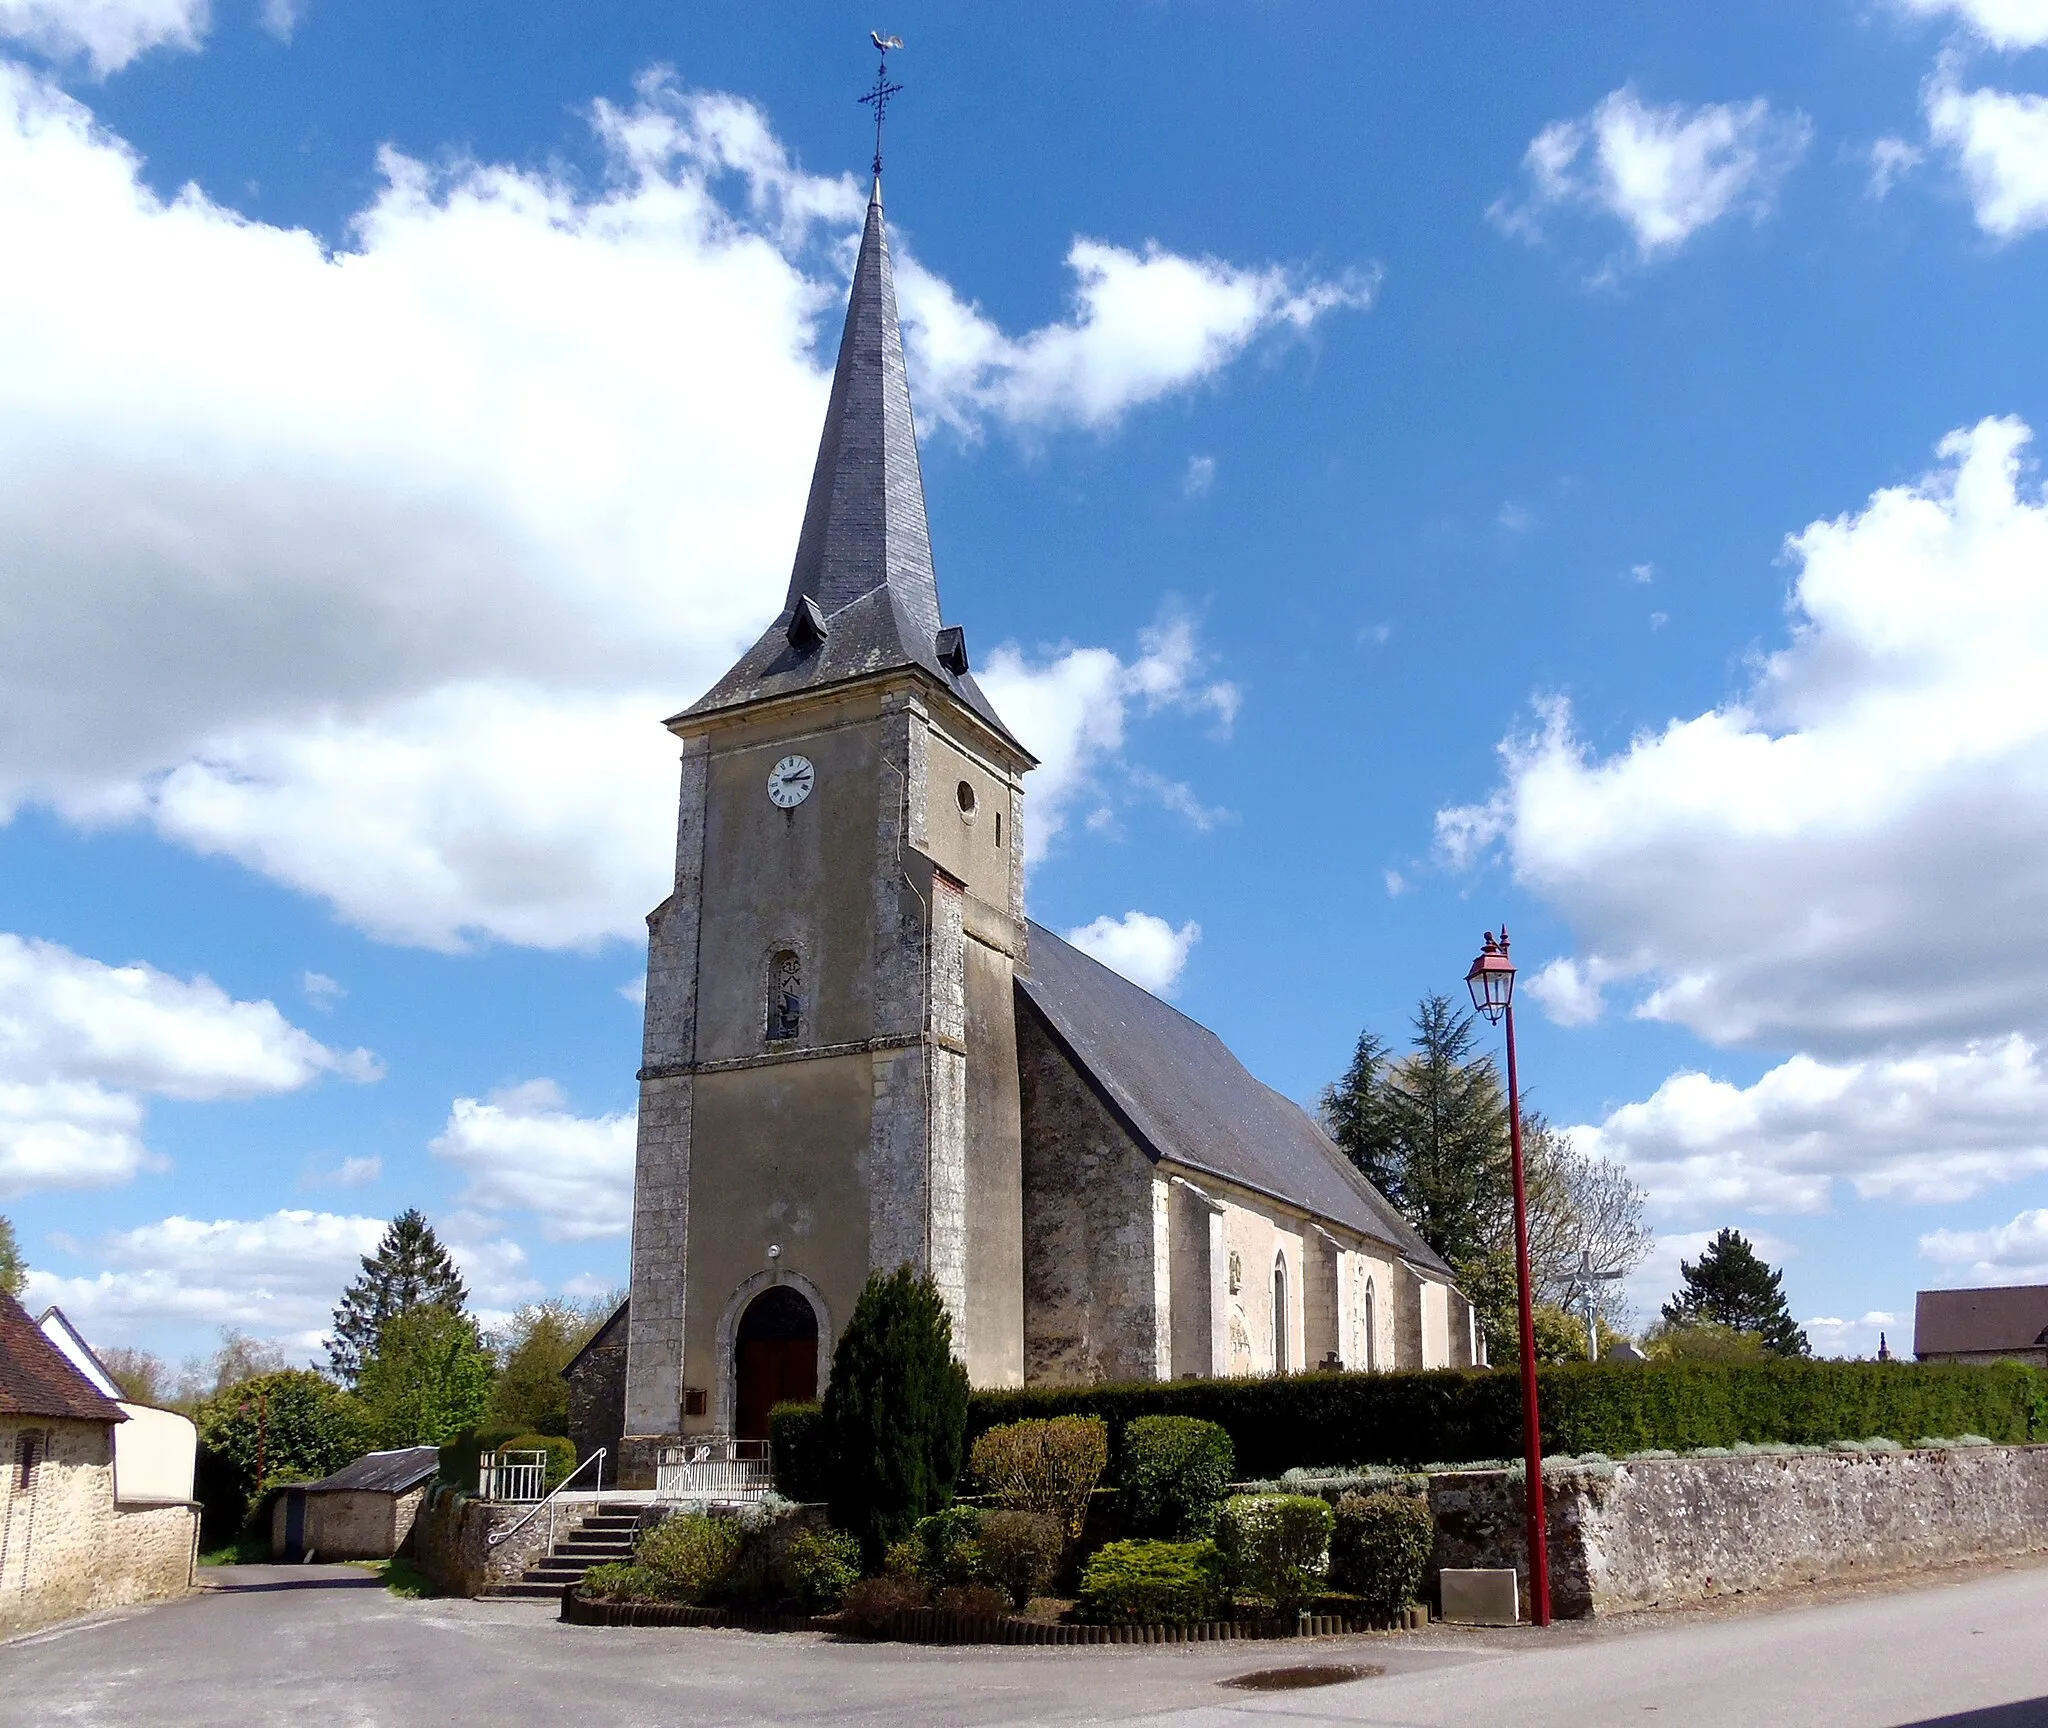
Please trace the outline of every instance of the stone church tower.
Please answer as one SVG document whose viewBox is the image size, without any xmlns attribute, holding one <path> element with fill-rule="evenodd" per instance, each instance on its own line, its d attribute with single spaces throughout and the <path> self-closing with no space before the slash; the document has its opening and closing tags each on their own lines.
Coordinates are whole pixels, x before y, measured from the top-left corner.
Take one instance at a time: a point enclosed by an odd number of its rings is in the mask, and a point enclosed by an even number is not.
<svg viewBox="0 0 2048 1728">
<path fill-rule="evenodd" d="M 932 1275 L 951 1310 L 957 1347 L 976 1385 L 1021 1385 L 1024 1375 L 1023 1178 L 1014 979 L 1026 959 L 1020 814 L 1022 776 L 1034 763 L 970 678 L 963 632 L 942 625 L 878 179 L 867 215 L 821 442 L 785 606 L 766 633 L 705 697 L 667 723 L 683 745 L 674 893 L 651 915 L 627 1335 L 623 1462 L 627 1479 L 646 1479 L 658 1445 L 689 1434 L 762 1434 L 772 1401 L 817 1395 L 833 1345 L 869 1272 L 907 1263 Z"/>
</svg>

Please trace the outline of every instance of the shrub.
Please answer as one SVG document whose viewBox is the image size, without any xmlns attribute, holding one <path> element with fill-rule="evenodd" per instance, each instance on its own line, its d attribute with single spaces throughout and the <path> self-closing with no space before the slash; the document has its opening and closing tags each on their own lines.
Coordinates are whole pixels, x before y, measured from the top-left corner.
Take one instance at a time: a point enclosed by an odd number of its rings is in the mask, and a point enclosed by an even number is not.
<svg viewBox="0 0 2048 1728">
<path fill-rule="evenodd" d="M 968 1389 L 965 1371 L 953 1356 L 950 1318 L 934 1284 L 905 1265 L 892 1274 L 871 1274 L 837 1346 L 821 1416 L 833 1524 L 855 1536 L 870 1566 L 921 1518 L 949 1505 L 962 1460 Z"/>
<path fill-rule="evenodd" d="M 969 1583 L 950 1586 L 940 1591 L 933 1605 L 941 1611 L 972 1616 L 996 1616 L 1006 1614 L 1012 1606 L 1008 1594 L 998 1587 L 985 1583 Z"/>
<path fill-rule="evenodd" d="M 878 1636 L 887 1631 L 894 1616 L 901 1611 L 926 1606 L 928 1592 L 913 1579 L 895 1575 L 884 1575 L 862 1579 L 847 1592 L 840 1610 L 839 1622 L 842 1630 L 860 1636 Z"/>
<path fill-rule="evenodd" d="M 1786 1360 L 1755 1363 L 1568 1364 L 1540 1369 L 1544 1451 L 1607 1454 L 1768 1441 L 1814 1446 L 1834 1438 L 1979 1433 L 2004 1444 L 2048 1437 L 2048 1372 L 2014 1363 L 1968 1364 Z M 969 1435 L 1024 1418 L 1087 1413 L 1107 1420 L 1115 1438 L 1138 1416 L 1172 1414 L 1214 1420 L 1232 1435 L 1240 1477 L 1274 1478 L 1305 1460 L 1361 1460 L 1414 1467 L 1430 1460 L 1460 1462 L 1521 1454 L 1519 1383 L 1511 1371 L 1437 1370 L 1424 1372 L 1316 1373 L 1243 1379 L 982 1391 L 970 1401 Z"/>
<path fill-rule="evenodd" d="M 636 1549 L 636 1563 L 654 1577 L 667 1599 L 699 1603 L 718 1593 L 739 1558 L 743 1532 L 733 1521 L 699 1514 L 674 1514 L 642 1535 Z"/>
<path fill-rule="evenodd" d="M 1107 1466 L 1108 1426 L 1097 1417 L 1064 1416 L 1043 1420 L 1025 1420 L 990 1429 L 974 1442 L 971 1459 L 972 1476 L 1004 1510 L 1036 1512 L 1055 1518 L 1068 1541 L 1079 1538 L 1092 1493 Z"/>
<path fill-rule="evenodd" d="M 823 1614 L 838 1609 L 851 1589 L 859 1582 L 859 1545 L 851 1536 L 836 1530 L 812 1528 L 798 1532 L 790 1541 L 783 1563 L 791 1591 L 806 1614 Z"/>
<path fill-rule="evenodd" d="M 982 1557 L 978 1537 L 982 1514 L 974 1507 L 954 1506 L 918 1521 L 913 1534 L 917 1547 L 916 1573 L 928 1586 L 934 1589 L 980 1581 Z"/>
<path fill-rule="evenodd" d="M 1082 1619 L 1098 1623 L 1137 1622 L 1193 1622 L 1215 1617 L 1225 1602 L 1224 1564 L 1216 1543 L 1207 1540 L 1185 1543 L 1127 1539 L 1107 1544 L 1091 1557 L 1081 1579 L 1079 1610 Z"/>
<path fill-rule="evenodd" d="M 199 1403 L 192 1413 L 198 1430 L 197 1496 L 203 1504 L 204 1540 L 209 1544 L 230 1540 L 242 1527 L 259 1494 L 257 1463 L 262 1457 L 266 1482 L 319 1479 L 339 1469 L 369 1449 L 370 1437 L 361 1407 L 353 1397 L 323 1375 L 307 1370 L 283 1370 L 261 1374 L 222 1389 Z"/>
<path fill-rule="evenodd" d="M 769 1415 L 772 1466 L 775 1491 L 798 1503 L 819 1503 L 829 1498 L 829 1475 L 825 1453 L 822 1411 L 820 1404 L 788 1402 L 775 1405 Z"/>
<path fill-rule="evenodd" d="M 998 1511 L 983 1514 L 977 1539 L 984 1578 L 1005 1590 L 1012 1604 L 1020 1609 L 1050 1590 L 1064 1550 L 1064 1534 L 1056 1520 L 1038 1512 Z"/>
<path fill-rule="evenodd" d="M 1227 1431 L 1213 1423 L 1186 1416 L 1145 1416 L 1126 1425 L 1119 1447 L 1119 1502 L 1127 1531 L 1132 1535 L 1184 1541 L 1213 1535 L 1218 1508 L 1227 1492 L 1234 1467 L 1234 1450 Z"/>
<path fill-rule="evenodd" d="M 586 1571 L 580 1586 L 580 1593 L 588 1599 L 607 1601 L 647 1601 L 668 1599 L 661 1581 L 648 1568 L 635 1564 L 614 1562 L 592 1566 Z"/>
<path fill-rule="evenodd" d="M 1330 1576 L 1333 1587 L 1359 1597 L 1368 1613 L 1389 1621 L 1418 1596 L 1434 1547 L 1434 1522 L 1427 1500 L 1421 1496 L 1382 1491 L 1366 1494 L 1347 1493 L 1336 1502 L 1330 1548 Z"/>
<path fill-rule="evenodd" d="M 517 1435 L 503 1441 L 498 1449 L 517 1452 L 545 1452 L 543 1491 L 552 1492 L 574 1471 L 579 1461 L 576 1447 L 572 1441 L 562 1436 L 529 1432 Z"/>
<path fill-rule="evenodd" d="M 1271 1601 L 1281 1613 L 1293 1612 L 1320 1589 L 1327 1572 L 1334 1513 L 1326 1500 L 1312 1496 L 1240 1494 L 1225 1500 L 1219 1520 L 1219 1540 L 1231 1586 Z"/>
</svg>

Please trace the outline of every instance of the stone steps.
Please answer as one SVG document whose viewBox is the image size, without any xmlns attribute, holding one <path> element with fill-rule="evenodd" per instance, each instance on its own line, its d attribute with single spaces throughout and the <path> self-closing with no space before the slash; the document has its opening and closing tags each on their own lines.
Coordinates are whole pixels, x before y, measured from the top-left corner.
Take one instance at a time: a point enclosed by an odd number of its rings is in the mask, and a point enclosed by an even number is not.
<svg viewBox="0 0 2048 1728">
<path fill-rule="evenodd" d="M 482 1593 L 488 1599 L 559 1601 L 564 1588 L 579 1581 L 592 1565 L 631 1561 L 640 1523 L 638 1513 L 588 1515 L 574 1528 L 558 1536 L 548 1554 L 526 1570 L 519 1580 L 493 1584 Z"/>
</svg>

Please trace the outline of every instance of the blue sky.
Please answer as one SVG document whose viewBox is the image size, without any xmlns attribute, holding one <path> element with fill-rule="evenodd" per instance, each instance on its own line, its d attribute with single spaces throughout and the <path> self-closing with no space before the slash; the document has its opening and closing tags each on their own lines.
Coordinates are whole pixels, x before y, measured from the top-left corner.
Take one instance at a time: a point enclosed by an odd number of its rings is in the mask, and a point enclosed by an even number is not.
<svg viewBox="0 0 2048 1728">
<path fill-rule="evenodd" d="M 458 1245 L 484 1310 L 623 1276 L 642 914 L 661 897 L 672 828 L 673 748 L 657 722 L 704 689 L 781 601 L 864 193 L 869 27 L 902 34 L 887 183 L 943 596 L 1002 712 L 1046 760 L 1030 785 L 1031 905 L 1212 1025 L 1271 1084 L 1311 1101 L 1366 1025 L 1398 1038 L 1421 992 L 1456 989 L 1482 930 L 1506 919 L 1524 968 L 1524 1071 L 1534 1100 L 1647 1188 L 1661 1246 L 1632 1289 L 1645 1319 L 1702 1233 L 1735 1223 L 1783 1261 L 1793 1308 L 1824 1351 L 1906 1343 L 1914 1288 L 2048 1277 L 2048 1074 L 2035 978 L 2048 936 L 2048 516 L 2028 432 L 2048 419 L 2040 324 L 2048 203 L 2048 0 L 1907 0 L 1601 12 L 1308 3 L 732 9 L 520 5 L 441 14 L 327 0 L 0 0 L 0 572 L 0 801 L 0 1192 L 39 1278 L 96 1339 L 190 1352 L 226 1323 L 308 1345 L 379 1221 L 418 1203 Z"/>
</svg>

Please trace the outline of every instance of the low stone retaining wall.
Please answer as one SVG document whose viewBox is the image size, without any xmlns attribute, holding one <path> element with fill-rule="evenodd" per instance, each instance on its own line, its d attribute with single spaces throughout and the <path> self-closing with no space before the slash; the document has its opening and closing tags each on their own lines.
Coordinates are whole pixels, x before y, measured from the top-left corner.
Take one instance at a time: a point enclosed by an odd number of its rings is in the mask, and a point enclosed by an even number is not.
<svg viewBox="0 0 2048 1728">
<path fill-rule="evenodd" d="M 2048 1549 L 2048 1445 L 1653 1459 L 1571 1466 L 1545 1474 L 1553 1608 L 1559 1616 L 1581 1617 L 1807 1583 L 1827 1582 Z M 1521 1474 L 1490 1471 L 1434 1474 L 1428 1492 L 1438 1527 L 1432 1574 L 1446 1567 L 1515 1567 L 1528 1591 Z"/>
<path fill-rule="evenodd" d="M 550 1529 L 548 1513 L 542 1512 L 511 1537 L 493 1546 L 488 1537 L 516 1525 L 533 1508 L 482 1501 L 441 1485 L 430 1490 L 415 1519 L 412 1531 L 412 1562 L 442 1596 L 476 1597 L 492 1584 L 518 1580 L 548 1549 Z"/>
<path fill-rule="evenodd" d="M 938 1645 L 984 1644 L 1069 1646 L 1117 1644 L 1152 1644 L 1273 1639 L 1413 1628 L 1426 1624 L 1427 1610 L 1414 1608 L 1393 1624 L 1335 1615 L 1309 1615 L 1294 1619 L 1134 1625 L 1090 1625 L 1032 1620 L 1012 1615 L 975 1615 L 926 1608 L 899 1611 L 880 1635 L 883 1640 Z M 663 1603 L 617 1603 L 587 1600 L 574 1588 L 564 1591 L 560 1620 L 570 1624 L 645 1627 L 718 1627 L 771 1632 L 839 1630 L 836 1619 L 783 1615 L 762 1610 L 713 1608 Z"/>
</svg>

